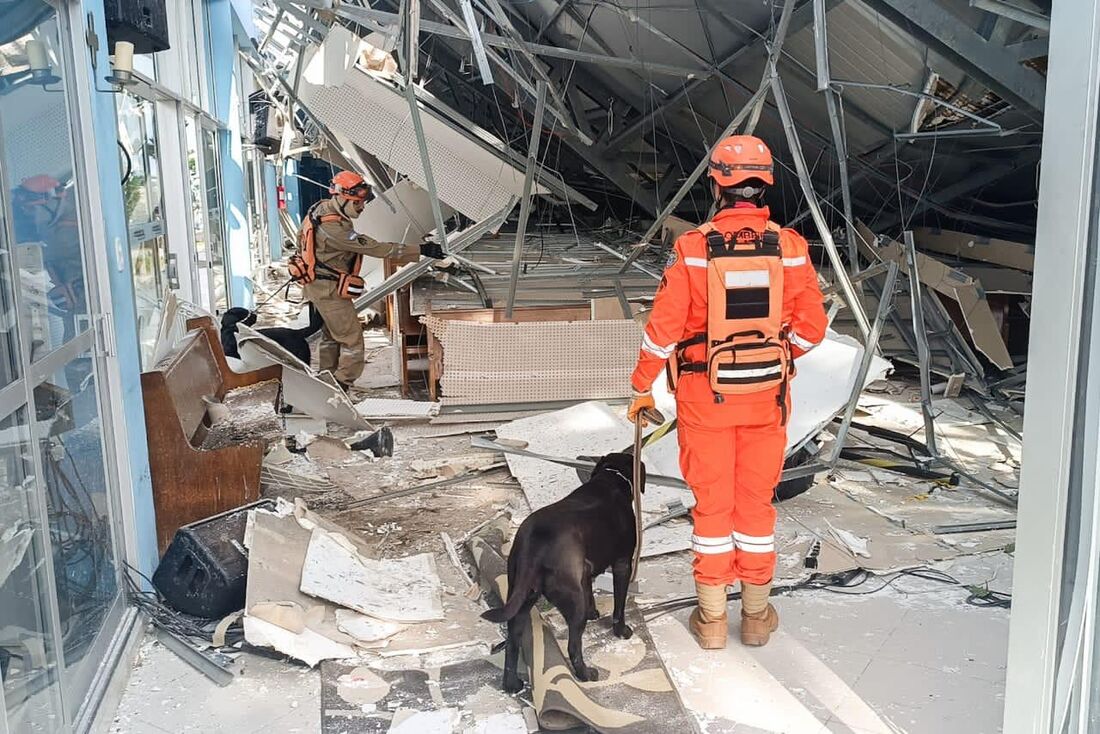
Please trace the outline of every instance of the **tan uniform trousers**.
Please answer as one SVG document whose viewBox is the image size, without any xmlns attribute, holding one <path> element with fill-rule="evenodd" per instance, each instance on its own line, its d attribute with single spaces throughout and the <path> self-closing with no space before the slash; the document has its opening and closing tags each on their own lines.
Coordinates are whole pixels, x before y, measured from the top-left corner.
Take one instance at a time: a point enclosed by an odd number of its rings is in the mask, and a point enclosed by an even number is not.
<svg viewBox="0 0 1100 734">
<path fill-rule="evenodd" d="M 364 369 L 365 356 L 362 326 L 352 301 L 335 295 L 336 284 L 331 281 L 315 281 L 304 288 L 306 298 L 313 303 L 324 323 L 322 330 L 318 352 L 318 366 L 321 371 L 330 370 L 340 384 L 349 385 L 355 382 L 361 375 Z"/>
</svg>

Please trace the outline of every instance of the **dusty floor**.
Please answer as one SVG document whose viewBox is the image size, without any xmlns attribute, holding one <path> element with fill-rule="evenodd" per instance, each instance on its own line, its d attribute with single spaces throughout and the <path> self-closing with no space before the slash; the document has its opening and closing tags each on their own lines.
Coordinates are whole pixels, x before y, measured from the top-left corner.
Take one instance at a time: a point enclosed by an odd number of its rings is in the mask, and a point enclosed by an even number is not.
<svg viewBox="0 0 1100 734">
<path fill-rule="evenodd" d="M 703 732 L 829 732 L 992 733 L 1000 730 L 1008 630 L 1008 610 L 972 606 L 963 587 L 903 577 L 872 594 L 883 582 L 877 578 L 847 591 L 802 590 L 777 599 L 783 626 L 769 647 L 753 651 L 734 643 L 725 651 L 701 654 L 685 629 L 688 609 L 649 618 L 649 630 L 681 698 Z M 436 486 L 433 465 L 462 456 L 489 465 L 502 459 L 470 447 L 470 434 L 438 435 L 463 429 L 416 422 L 392 422 L 396 445 L 394 457 L 370 460 L 335 443 L 316 442 L 282 466 L 289 471 L 331 482 L 315 492 L 293 483 L 268 493 L 303 497 L 322 515 L 368 538 L 378 559 L 433 552 L 444 588 L 445 622 L 416 626 L 394 637 L 372 665 L 420 667 L 433 650 L 484 659 L 500 637 L 498 628 L 478 618 L 484 602 L 467 596 L 468 583 L 445 552 L 442 531 L 459 543 L 473 529 L 504 511 L 518 518 L 529 512 L 523 493 L 505 466 L 491 467 L 463 481 Z M 143 645 L 110 731 L 123 732 L 321 732 L 321 673 L 294 662 L 246 651 L 240 654 L 241 676 L 225 689 L 217 687 L 150 637 Z M 900 482 L 888 473 L 848 464 L 802 498 L 781 505 L 780 521 L 800 543 L 807 511 L 851 505 L 878 524 L 870 542 L 885 545 L 892 528 L 923 528 L 933 523 L 1004 518 L 1006 511 L 978 493 L 924 483 Z M 923 545 L 898 545 L 904 553 L 930 552 L 936 567 L 965 583 L 1011 592 L 1011 530 L 930 539 Z M 941 418 L 943 443 L 996 486 L 1013 489 L 1019 449 L 986 423 L 975 429 L 974 416 L 947 405 Z M 692 594 L 689 553 L 679 552 L 644 561 L 635 598 L 640 607 Z M 368 332 L 369 367 L 356 397 L 398 397 L 392 382 L 392 351 L 381 333 Z M 921 423 L 903 394 L 896 401 L 872 398 L 862 416 L 912 434 Z M 521 709 L 524 702 L 506 701 L 495 687 L 486 686 L 469 700 L 484 713 Z M 805 548 L 792 546 L 785 551 L 787 580 L 800 575 Z M 455 731 L 472 734 L 494 731 L 484 725 Z M 427 488 L 392 497 L 388 494 L 421 485 Z M 347 437 L 351 432 L 332 428 L 329 435 Z M 472 574 L 468 554 L 461 550 L 464 566 Z M 736 604 L 730 630 L 736 635 Z"/>
<path fill-rule="evenodd" d="M 768 647 L 754 651 L 733 643 L 726 651 L 699 653 L 684 627 L 687 610 L 650 621 L 650 630 L 686 705 L 696 713 L 701 730 L 712 734 L 766 732 L 817 734 L 827 732 L 937 734 L 991 734 L 1000 730 L 1008 631 L 1007 610 L 978 608 L 965 604 L 965 590 L 906 579 L 874 595 L 846 597 L 822 591 L 804 592 L 778 600 L 783 627 Z M 218 688 L 151 638 L 144 644 L 110 732 L 124 733 L 197 732 L 244 734 L 252 732 L 320 732 L 320 672 L 247 652 L 242 655 L 243 675 L 228 688 Z M 943 567 L 962 581 L 1010 591 L 1011 556 L 997 554 L 959 559 Z"/>
</svg>

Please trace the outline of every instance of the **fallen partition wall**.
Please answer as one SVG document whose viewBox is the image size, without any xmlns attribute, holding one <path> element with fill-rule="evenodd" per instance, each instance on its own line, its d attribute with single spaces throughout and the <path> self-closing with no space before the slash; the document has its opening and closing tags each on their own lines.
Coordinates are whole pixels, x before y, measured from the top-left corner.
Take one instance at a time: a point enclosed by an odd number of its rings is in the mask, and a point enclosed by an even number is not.
<svg viewBox="0 0 1100 734">
<path fill-rule="evenodd" d="M 509 323 L 475 323 L 426 317 L 426 324 L 444 346 L 444 367 L 441 380 L 444 405 L 525 403 L 564 400 L 616 399 L 628 396 L 630 373 L 636 360 L 641 337 L 641 327 L 635 321 L 621 320 Z"/>
</svg>

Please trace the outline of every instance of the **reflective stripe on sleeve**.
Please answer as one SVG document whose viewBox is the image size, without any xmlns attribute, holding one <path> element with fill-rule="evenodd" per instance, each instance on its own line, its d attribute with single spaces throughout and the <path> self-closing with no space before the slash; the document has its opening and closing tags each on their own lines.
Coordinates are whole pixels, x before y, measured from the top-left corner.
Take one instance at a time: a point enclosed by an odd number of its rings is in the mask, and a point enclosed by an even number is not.
<svg viewBox="0 0 1100 734">
<path fill-rule="evenodd" d="M 804 351 L 809 351 L 816 347 L 818 344 L 799 336 L 797 333 L 791 332 L 788 337 L 792 343 Z"/>
<path fill-rule="evenodd" d="M 706 268 L 708 263 L 706 258 L 688 257 L 684 257 L 684 264 L 689 267 L 695 267 Z"/>
<path fill-rule="evenodd" d="M 671 357 L 674 351 L 676 346 L 675 342 L 667 347 L 658 345 L 651 339 L 648 333 L 643 332 L 642 344 L 641 349 L 662 359 L 667 359 Z"/>
<path fill-rule="evenodd" d="M 804 256 L 799 256 L 795 257 L 787 258 L 782 258 L 782 260 L 784 267 L 795 267 L 803 265 L 807 262 L 807 258 Z"/>
</svg>

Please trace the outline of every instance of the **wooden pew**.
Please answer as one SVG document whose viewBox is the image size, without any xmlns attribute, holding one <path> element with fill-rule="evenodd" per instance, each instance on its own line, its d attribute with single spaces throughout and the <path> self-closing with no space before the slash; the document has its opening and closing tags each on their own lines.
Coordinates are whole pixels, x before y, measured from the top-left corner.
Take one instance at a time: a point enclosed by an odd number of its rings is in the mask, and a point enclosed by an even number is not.
<svg viewBox="0 0 1100 734">
<path fill-rule="evenodd" d="M 163 554 L 177 529 L 184 525 L 259 499 L 261 462 L 266 448 L 262 441 L 246 442 L 210 450 L 200 448 L 212 427 L 204 395 L 221 401 L 229 390 L 281 378 L 281 367 L 276 366 L 239 374 L 229 369 L 214 325 L 209 318 L 188 320 L 188 331 L 174 351 L 141 376 L 159 550 Z"/>
</svg>

